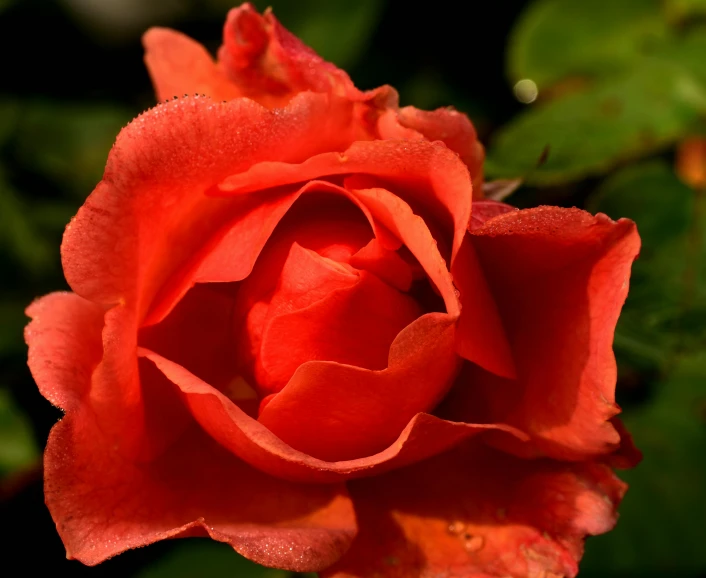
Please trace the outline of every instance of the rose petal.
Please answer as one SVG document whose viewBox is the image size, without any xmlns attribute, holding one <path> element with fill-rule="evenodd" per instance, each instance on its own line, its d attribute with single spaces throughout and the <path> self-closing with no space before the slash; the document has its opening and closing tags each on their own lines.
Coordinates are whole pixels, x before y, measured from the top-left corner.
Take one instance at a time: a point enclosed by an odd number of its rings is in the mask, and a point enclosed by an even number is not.
<svg viewBox="0 0 706 578">
<path fill-rule="evenodd" d="M 128 310 L 120 306 L 107 311 L 71 293 L 54 293 L 35 301 L 26 311 L 33 319 L 26 329 L 25 334 L 29 349 L 29 366 L 42 394 L 50 401 L 70 413 L 80 407 L 88 406 L 100 421 L 103 433 L 113 438 L 112 448 L 133 459 L 144 460 L 160 453 L 171 440 L 161 431 L 162 419 L 172 420 L 174 428 L 178 426 L 180 418 L 168 404 L 145 391 L 141 384 L 136 355 L 134 315 Z M 165 379 L 158 374 L 159 381 Z"/>
<path fill-rule="evenodd" d="M 52 430 L 45 455 L 45 499 L 70 557 L 93 565 L 125 550 L 175 536 L 191 534 L 196 527 L 218 540 L 230 543 L 240 553 L 260 563 L 301 571 L 317 570 L 331 564 L 345 551 L 356 530 L 351 504 L 342 486 L 304 486 L 280 481 L 254 470 L 221 448 L 193 427 L 184 432 L 182 418 L 186 414 L 173 390 L 163 391 L 165 379 L 149 361 L 143 377 L 142 397 L 154 431 L 159 430 L 163 439 L 181 435 L 181 440 L 153 461 L 139 463 L 127 458 L 113 436 L 105 433 L 106 422 L 92 407 L 91 373 L 100 359 L 103 310 L 75 295 L 56 293 L 36 301 L 27 312 L 34 318 L 26 330 L 32 370 L 44 395 L 68 411 L 66 417 Z M 133 428 L 132 415 L 121 413 L 121 406 L 113 407 L 112 418 L 126 429 Z M 145 444 L 155 443 L 153 438 L 142 437 Z M 120 322 L 122 309 L 112 315 Z M 159 412 L 149 411 L 158 403 Z"/>
<path fill-rule="evenodd" d="M 413 280 L 413 273 L 412 268 L 397 252 L 386 249 L 375 237 L 366 246 L 362 248 L 351 257 L 350 264 L 355 268 L 369 271 L 393 287 L 401 291 L 409 291 Z"/>
<path fill-rule="evenodd" d="M 611 422 L 620 436 L 620 447 L 612 454 L 606 456 L 605 460 L 611 467 L 619 469 L 630 469 L 637 466 L 641 462 L 643 457 L 642 453 L 635 445 L 632 436 L 623 423 L 621 419 L 617 417 L 612 417 Z"/>
<path fill-rule="evenodd" d="M 398 194 L 405 202 L 422 207 L 453 231 L 453 257 L 458 251 L 470 219 L 472 188 L 468 171 L 457 155 L 441 144 L 424 141 L 372 141 L 354 143 L 343 153 L 330 153 L 313 156 L 299 165 L 277 162 L 261 162 L 244 173 L 235 173 L 223 180 L 212 194 L 230 196 L 322 177 L 343 174 L 360 174 L 372 176 L 385 181 L 385 188 Z"/>
<path fill-rule="evenodd" d="M 259 101 L 267 106 L 280 105 L 299 92 L 306 91 L 335 94 L 362 99 L 363 95 L 354 86 L 347 74 L 332 64 L 325 61 L 282 26 L 268 9 L 262 16 L 248 3 L 229 12 L 224 28 L 223 43 L 218 53 L 219 67 L 244 94 Z"/>
<path fill-rule="evenodd" d="M 180 301 L 170 314 L 159 324 L 141 328 L 139 335 L 139 344 L 179 363 L 218 389 L 224 391 L 236 376 L 236 366 L 228 361 L 233 354 L 232 333 L 232 322 L 236 288 L 231 285 L 217 286 L 210 284 L 198 284 Z"/>
<path fill-rule="evenodd" d="M 490 200 L 482 200 L 473 202 L 471 219 L 469 225 L 469 229 L 472 233 L 479 228 L 487 221 L 497 216 L 510 212 L 518 211 L 518 209 L 504 203 Z"/>
<path fill-rule="evenodd" d="M 436 242 L 423 219 L 413 213 L 410 207 L 399 198 L 386 189 L 358 189 L 351 192 L 363 202 L 375 219 L 403 241 L 405 245 L 423 267 L 428 277 L 442 296 L 448 313 L 456 318 L 460 313 L 460 307 L 459 300 L 446 264 L 439 251 Z"/>
<path fill-rule="evenodd" d="M 331 258 L 320 255 L 317 251 L 303 247 L 297 242 L 293 242 L 284 263 L 279 272 L 276 290 L 270 302 L 270 309 L 277 315 L 285 315 L 308 307 L 323 300 L 333 292 L 350 289 L 358 283 L 360 279 L 359 275 L 349 267 Z"/>
<path fill-rule="evenodd" d="M 202 247 L 191 256 L 186 264 L 169 279 L 158 293 L 142 325 L 153 325 L 162 321 L 196 283 L 231 282 L 240 281 L 250 274 L 262 250 L 276 226 L 304 191 L 296 191 L 258 195 L 258 198 L 249 198 L 224 226 L 217 230 L 205 234 Z"/>
<path fill-rule="evenodd" d="M 458 354 L 464 358 L 475 363 L 489 371 L 505 377 L 516 378 L 516 371 L 510 347 L 503 324 L 498 312 L 498 308 L 490 288 L 486 280 L 471 239 L 467 236 L 464 240 L 452 270 L 453 281 L 460 294 L 461 311 L 456 334 L 456 345 Z"/>
<path fill-rule="evenodd" d="M 121 132 L 110 154 L 103 180 L 89 197 L 67 228 L 62 246 L 62 261 L 66 278 L 76 293 L 97 303 L 110 304 L 126 302 L 138 309 L 138 319 L 143 318 L 155 295 L 167 280 L 201 249 L 215 231 L 220 231 L 239 211 L 245 199 L 215 199 L 203 193 L 230 174 L 242 172 L 266 158 L 296 163 L 325 150 L 340 150 L 350 144 L 349 111 L 334 109 L 329 96 L 304 93 L 293 99 L 286 109 L 271 112 L 248 100 L 238 99 L 219 105 L 206 98 L 190 98 L 163 104 L 140 116 Z"/>
<path fill-rule="evenodd" d="M 102 356 L 101 332 L 103 327 L 104 310 L 92 303 L 74 294 L 56 292 L 35 300 L 27 309 L 26 313 L 32 320 L 25 329 L 25 340 L 29 348 L 28 362 L 31 373 L 42 395 L 54 405 L 65 410 L 73 409 L 87 393 L 92 372 L 99 363 Z"/>
<path fill-rule="evenodd" d="M 385 475 L 349 483 L 360 530 L 349 552 L 332 568 L 321 574 L 327 578 L 364 578 L 370 576 L 416 578 L 427 576 L 462 576 L 471 578 L 576 576 L 585 536 L 607 532 L 615 523 L 615 510 L 625 491 L 625 485 L 604 465 L 592 463 L 566 464 L 545 460 L 525 461 L 488 448 L 473 440 L 443 455 Z"/>
<path fill-rule="evenodd" d="M 520 447 L 511 439 L 501 442 L 506 449 L 524 454 L 528 451 L 564 459 L 582 459 L 615 450 L 620 438 L 609 421 L 619 410 L 614 400 L 616 369 L 612 347 L 613 333 L 620 310 L 627 294 L 630 267 L 639 250 L 639 240 L 634 223 L 624 220 L 613 222 L 604 215 L 592 216 L 580 210 L 544 207 L 508 213 L 492 219 L 471 235 L 483 270 L 499 310 L 511 347 L 518 374 L 517 382 L 499 383 L 497 378 L 479 370 L 472 381 L 457 384 L 466 392 L 474 392 L 467 404 L 469 422 L 475 418 L 472 408 L 482 406 L 496 408 L 483 420 L 493 423 L 501 420 L 529 433 L 535 439 L 532 447 Z M 460 412 L 463 403 L 454 404 Z"/>
<path fill-rule="evenodd" d="M 283 442 L 262 424 L 250 417 L 225 396 L 180 366 L 146 349 L 140 349 L 139 354 L 148 359 L 181 391 L 190 410 L 201 426 L 222 445 L 258 469 L 282 478 L 298 481 L 328 483 L 365 475 L 372 475 L 421 460 L 451 447 L 463 440 L 483 432 L 498 430 L 509 432 L 521 439 L 526 439 L 525 435 L 510 426 L 498 425 L 453 423 L 422 413 L 414 416 L 393 443 L 378 454 L 355 460 L 329 462 L 315 458 L 294 449 Z"/>
<path fill-rule="evenodd" d="M 354 196 L 343 188 L 328 182 L 313 180 L 292 191 L 264 191 L 238 199 L 241 207 L 220 230 L 204 232 L 203 247 L 193 255 L 188 264 L 168 281 L 157 296 L 144 324 L 159 323 L 194 284 L 239 281 L 249 276 L 259 258 L 262 250 L 282 218 L 296 209 L 295 202 L 306 193 L 330 193 L 344 196 L 355 204 L 367 219 L 377 238 L 386 248 L 397 249 L 401 243 L 395 236 L 374 220 L 367 208 Z M 305 222 L 331 208 L 323 203 L 321 208 L 309 206 L 309 214 L 301 216 Z M 305 234 L 306 227 L 299 227 L 299 231 Z M 262 277 L 262 271 L 258 271 L 255 276 Z"/>
<path fill-rule="evenodd" d="M 390 345 L 399 332 L 421 314 L 420 306 L 410 297 L 399 292 L 368 272 L 361 272 L 359 276 L 349 274 L 344 282 L 315 302 L 292 311 L 280 310 L 271 317 L 264 329 L 256 370 L 257 384 L 269 391 L 281 391 L 301 364 L 313 360 L 333 361 L 370 369 L 382 369 L 386 368 Z M 307 276 L 313 259 L 321 262 L 322 258 L 294 245 L 281 276 L 282 290 L 275 295 L 280 299 L 286 299 L 287 287 Z M 287 303 L 292 305 L 295 299 L 287 299 Z"/>
<path fill-rule="evenodd" d="M 158 100 L 162 101 L 188 94 L 203 94 L 220 101 L 232 99 L 244 95 L 243 91 L 229 79 L 217 65 L 202 45 L 179 32 L 164 28 L 152 28 L 143 35 L 143 44 L 145 48 L 145 63 L 149 72 Z"/>
<path fill-rule="evenodd" d="M 408 105 L 398 110 L 390 109 L 381 116 L 378 122 L 381 139 L 412 138 L 422 138 L 432 141 L 441 141 L 450 149 L 458 154 L 461 159 L 467 166 L 470 172 L 473 184 L 473 198 L 482 198 L 484 148 L 478 140 L 475 129 L 466 115 L 451 108 L 442 108 L 432 111 L 424 111 Z"/>
<path fill-rule="evenodd" d="M 380 372 L 358 367 L 323 361 L 311 361 L 300 366 L 286 386 L 266 407 L 258 420 L 281 439 L 293 447 L 312 456 L 329 461 L 347 460 L 369 456 L 384 450 L 398 437 L 406 425 L 417 413 L 431 410 L 445 393 L 456 373 L 459 363 L 453 347 L 455 320 L 447 314 L 431 313 L 420 318 L 401 331 L 391 345 L 388 367 Z"/>
<path fill-rule="evenodd" d="M 282 481 L 257 471 L 220 447 L 193 426 L 160 458 L 150 463 L 137 465 L 114 450 L 109 438 L 104 437 L 88 407 L 83 405 L 52 429 L 45 456 L 45 491 L 46 501 L 66 548 L 68 556 L 91 566 L 124 551 L 164 539 L 199 534 L 228 543 L 238 552 L 258 563 L 299 571 L 316 571 L 328 566 L 343 554 L 355 534 L 356 526 L 350 501 L 341 485 L 301 485 Z"/>
</svg>

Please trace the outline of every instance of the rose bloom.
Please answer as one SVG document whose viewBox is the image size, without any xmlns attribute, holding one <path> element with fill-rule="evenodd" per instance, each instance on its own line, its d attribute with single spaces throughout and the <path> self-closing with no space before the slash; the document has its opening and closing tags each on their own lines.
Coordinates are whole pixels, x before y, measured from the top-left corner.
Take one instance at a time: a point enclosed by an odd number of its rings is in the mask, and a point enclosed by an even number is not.
<svg viewBox="0 0 706 578">
<path fill-rule="evenodd" d="M 553 206 L 522 210 L 481 198 L 483 150 L 467 117 L 455 111 L 399 108 L 392 87 L 360 92 L 344 72 L 325 62 L 283 28 L 269 11 L 261 16 L 248 4 L 229 12 L 216 62 L 195 41 L 170 30 L 154 29 L 145 34 L 146 61 L 161 104 L 138 117 L 119 134 L 102 179 L 66 229 L 61 250 L 64 273 L 73 293 L 51 293 L 29 306 L 29 365 L 43 396 L 67 413 L 51 432 L 44 460 L 46 501 L 69 556 L 91 566 L 124 551 L 170 537 L 210 536 L 259 564 L 299 571 L 319 571 L 324 577 L 574 577 L 585 537 L 611 530 L 625 488 L 611 468 L 633 466 L 640 457 L 616 418 L 613 334 L 640 242 L 633 222 Z"/>
</svg>

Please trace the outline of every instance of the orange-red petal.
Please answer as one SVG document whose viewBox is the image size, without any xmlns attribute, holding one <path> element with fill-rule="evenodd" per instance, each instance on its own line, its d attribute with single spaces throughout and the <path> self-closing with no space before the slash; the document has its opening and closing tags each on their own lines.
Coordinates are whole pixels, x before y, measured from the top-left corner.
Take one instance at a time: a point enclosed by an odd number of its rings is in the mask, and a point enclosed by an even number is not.
<svg viewBox="0 0 706 578">
<path fill-rule="evenodd" d="M 334 567 L 321 574 L 327 578 L 421 578 L 427 576 L 461 576 L 471 578 L 575 577 L 585 536 L 603 533 L 611 529 L 616 519 L 615 511 L 625 491 L 625 486 L 606 465 L 591 462 L 569 464 L 547 460 L 526 461 L 489 448 L 476 440 L 471 440 L 448 453 L 382 476 L 349 482 L 349 490 L 355 503 L 359 533 L 350 550 Z"/>
<path fill-rule="evenodd" d="M 33 302 L 27 309 L 26 313 L 32 320 L 25 329 L 25 339 L 29 349 L 28 362 L 31 373 L 42 395 L 54 405 L 64 410 L 69 410 L 79 405 L 88 390 L 92 372 L 101 360 L 102 352 L 101 334 L 104 320 L 104 309 L 74 294 L 57 292 L 45 296 Z"/>
<path fill-rule="evenodd" d="M 223 33 L 223 44 L 218 52 L 219 68 L 243 94 L 258 101 L 267 106 L 280 106 L 299 92 L 306 91 L 337 94 L 346 97 L 362 99 L 363 95 L 354 86 L 347 74 L 332 64 L 325 61 L 282 26 L 270 10 L 260 16 L 251 4 L 247 3 L 230 11 L 227 17 Z"/>
<path fill-rule="evenodd" d="M 62 262 L 67 280 L 76 293 L 97 303 L 110 304 L 125 302 L 137 309 L 139 319 L 143 318 L 157 293 L 167 281 L 204 247 L 215 233 L 221 231 L 242 208 L 240 200 L 212 198 L 205 192 L 232 173 L 241 173 L 264 159 L 298 163 L 322 151 L 341 150 L 350 144 L 348 108 L 337 109 L 328 95 L 301 93 L 284 110 L 270 111 L 249 100 L 241 99 L 220 103 L 201 97 L 183 99 L 160 105 L 141 115 L 121 132 L 110 154 L 103 179 L 66 229 L 62 246 Z"/>
<path fill-rule="evenodd" d="M 498 308 L 479 261 L 470 237 L 466 236 L 452 268 L 453 281 L 460 294 L 461 313 L 457 327 L 456 340 L 457 351 L 459 355 L 498 375 L 512 378 L 516 377 L 516 370 L 510 346 Z"/>
<path fill-rule="evenodd" d="M 232 99 L 243 95 L 242 90 L 231 82 L 229 78 L 219 68 L 203 46 L 187 36 L 176 31 L 164 28 L 152 28 L 142 36 L 145 53 L 144 59 L 159 101 L 164 101 L 174 97 L 199 94 L 207 95 L 218 101 Z"/>
<path fill-rule="evenodd" d="M 357 180 L 351 184 L 352 188 L 384 188 L 392 192 L 417 211 L 427 213 L 444 225 L 454 255 L 458 252 L 470 220 L 472 196 L 472 187 L 468 170 L 455 154 L 442 144 L 423 141 L 405 141 L 390 140 L 355 142 L 344 153 L 326 153 L 311 157 L 301 164 L 264 161 L 241 173 L 235 173 L 223 180 L 213 194 L 230 196 L 293 183 L 302 182 L 326 176 L 359 174 L 374 178 L 376 182 L 363 185 Z"/>
<path fill-rule="evenodd" d="M 533 436 L 533 444 L 519 447 L 514 440 L 495 440 L 505 448 L 526 455 L 547 455 L 563 459 L 580 459 L 610 452 L 618 448 L 619 436 L 609 420 L 620 410 L 615 403 L 616 366 L 612 348 L 613 334 L 619 313 L 626 296 L 631 265 L 639 250 L 639 240 L 634 223 L 624 220 L 613 222 L 604 215 L 593 216 L 576 209 L 543 207 L 508 213 L 490 220 L 471 235 L 483 272 L 499 310 L 517 369 L 517 380 L 504 380 L 480 369 L 473 370 L 469 378 L 460 380 L 450 394 L 449 407 L 453 407 L 453 418 L 509 423 Z M 479 413 L 479 407 L 488 407 L 489 411 Z"/>
<path fill-rule="evenodd" d="M 261 423 L 251 417 L 224 395 L 181 366 L 149 350 L 141 349 L 139 354 L 152 362 L 182 394 L 188 408 L 203 429 L 222 445 L 241 458 L 261 470 L 282 478 L 298 481 L 329 483 L 361 476 L 372 475 L 415 462 L 448 449 L 463 440 L 479 434 L 497 430 L 506 431 L 522 440 L 527 439 L 525 435 L 512 427 L 500 425 L 455 423 L 422 413 L 413 417 L 394 442 L 378 453 L 358 459 L 333 462 L 318 459 L 292 448 L 276 436 Z"/>
<path fill-rule="evenodd" d="M 382 139 L 396 139 L 403 138 L 415 140 L 422 138 L 431 141 L 441 141 L 450 149 L 456 153 L 469 169 L 473 184 L 473 198 L 482 198 L 483 168 L 483 163 L 485 156 L 484 148 L 479 141 L 474 127 L 466 115 L 451 108 L 442 108 L 432 111 L 424 111 L 411 106 L 407 106 L 400 109 L 391 108 L 382 114 L 378 122 L 378 129 Z"/>
<path fill-rule="evenodd" d="M 305 363 L 298 368 L 284 389 L 269 402 L 258 420 L 281 439 L 300 451 L 327 461 L 339 461 L 367 457 L 382 451 L 396 440 L 407 424 L 417 413 L 431 410 L 444 394 L 455 376 L 459 363 L 453 347 L 455 319 L 446 314 L 431 313 L 421 317 L 401 331 L 392 344 L 387 369 L 377 371 L 330 362 L 314 361 Z"/>
<path fill-rule="evenodd" d="M 88 406 L 83 406 L 63 420 L 52 430 L 45 455 L 45 491 L 46 501 L 69 556 L 91 566 L 124 551 L 165 539 L 183 536 L 206 535 L 231 545 L 236 551 L 258 563 L 298 571 L 315 571 L 327 567 L 344 553 L 357 530 L 351 502 L 342 485 L 301 485 L 276 479 L 251 467 L 219 446 L 195 427 L 189 429 L 160 457 L 146 464 L 136 464 L 115 451 L 109 439 L 104 436 Z"/>
</svg>

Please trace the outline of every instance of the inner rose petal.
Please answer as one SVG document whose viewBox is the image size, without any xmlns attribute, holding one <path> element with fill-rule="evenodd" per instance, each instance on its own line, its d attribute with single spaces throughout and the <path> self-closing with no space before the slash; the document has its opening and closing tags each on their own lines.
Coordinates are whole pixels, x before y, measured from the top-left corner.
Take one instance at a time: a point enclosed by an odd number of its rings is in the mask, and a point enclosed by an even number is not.
<svg viewBox="0 0 706 578">
<path fill-rule="evenodd" d="M 263 336 L 262 347 L 256 370 L 258 384 L 270 391 L 279 391 L 285 386 L 296 370 L 302 363 L 313 360 L 332 361 L 369 369 L 381 370 L 387 367 L 390 345 L 399 332 L 423 313 L 420 306 L 410 297 L 389 286 L 371 273 L 362 272 L 354 286 L 333 291 L 323 299 L 309 307 L 291 313 L 279 315 L 270 320 Z"/>
<path fill-rule="evenodd" d="M 313 195 L 299 203 L 284 220 L 262 253 L 251 275 L 241 284 L 236 301 L 234 319 L 236 356 L 239 370 L 264 395 L 279 392 L 302 363 L 313 360 L 334 361 L 371 369 L 385 369 L 391 343 L 399 332 L 424 312 L 414 299 L 364 269 L 374 270 L 380 263 L 374 259 L 362 260 L 354 258 L 365 248 L 377 243 L 367 219 L 349 202 L 339 197 Z M 381 247 L 389 261 L 397 265 L 393 276 L 411 280 L 411 268 L 402 258 L 392 261 L 393 252 Z M 351 265 L 352 258 L 361 269 Z"/>
</svg>

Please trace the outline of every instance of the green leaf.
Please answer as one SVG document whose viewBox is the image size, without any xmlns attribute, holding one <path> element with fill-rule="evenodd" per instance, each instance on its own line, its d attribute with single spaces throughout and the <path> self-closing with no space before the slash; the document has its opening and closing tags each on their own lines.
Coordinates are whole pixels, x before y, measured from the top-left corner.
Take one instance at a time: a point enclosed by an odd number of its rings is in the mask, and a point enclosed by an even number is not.
<svg viewBox="0 0 706 578">
<path fill-rule="evenodd" d="M 644 455 L 644 461 L 635 469 L 620 474 L 630 486 L 620 510 L 620 519 L 615 530 L 605 535 L 589 539 L 581 574 L 585 578 L 634 576 L 649 577 L 699 575 L 706 567 L 706 527 L 703 522 L 706 518 L 706 412 L 706 352 L 702 351 L 679 359 L 671 374 L 660 383 L 656 394 L 649 404 L 624 413 L 624 421 Z"/>
<path fill-rule="evenodd" d="M 45 237 L 32 221 L 30 207 L 21 198 L 19 194 L 9 183 L 0 167 L 0 254 L 6 254 L 23 269 L 37 275 L 46 270 L 51 269 L 56 249 L 53 242 Z"/>
<path fill-rule="evenodd" d="M 191 539 L 180 543 L 178 547 L 162 559 L 138 574 L 136 578 L 192 578 L 196 576 L 200 578 L 221 578 L 229 576 L 247 578 L 287 578 L 293 575 L 288 572 L 266 568 L 249 561 L 236 553 L 232 548 L 224 544 L 204 539 Z"/>
<path fill-rule="evenodd" d="M 43 174 L 61 185 L 81 199 L 85 198 L 101 179 L 109 151 L 120 129 L 135 116 L 125 109 L 111 105 L 82 105 L 35 102 L 25 105 L 20 118 L 16 152 L 21 163 L 29 169 Z"/>
<path fill-rule="evenodd" d="M 706 0 L 665 0 L 664 5 L 667 16 L 669 20 L 678 23 L 694 18 L 706 16 Z"/>
<path fill-rule="evenodd" d="M 606 80 L 585 91 L 530 108 L 500 130 L 491 143 L 486 169 L 490 178 L 509 178 L 524 177 L 529 185 L 560 184 L 607 171 L 619 163 L 649 154 L 666 147 L 693 130 L 706 112 L 706 34 L 702 30 L 663 49 L 661 53 L 644 57 L 639 66 L 619 78 Z M 536 168 L 537 161 L 547 146 L 549 152 L 545 163 Z"/>
<path fill-rule="evenodd" d="M 541 90 L 547 88 L 567 77 L 581 77 L 598 78 L 629 70 L 645 52 L 668 35 L 668 27 L 660 14 L 660 0 L 594 0 L 590 2 L 571 0 L 540 0 L 530 4 L 529 8 L 524 12 L 511 35 L 508 56 L 508 73 L 513 84 L 521 79 L 532 79 Z"/>
<path fill-rule="evenodd" d="M 40 453 L 35 443 L 29 423 L 14 402 L 8 390 L 0 386 L 0 478 L 33 465 L 40 459 Z"/>
</svg>

